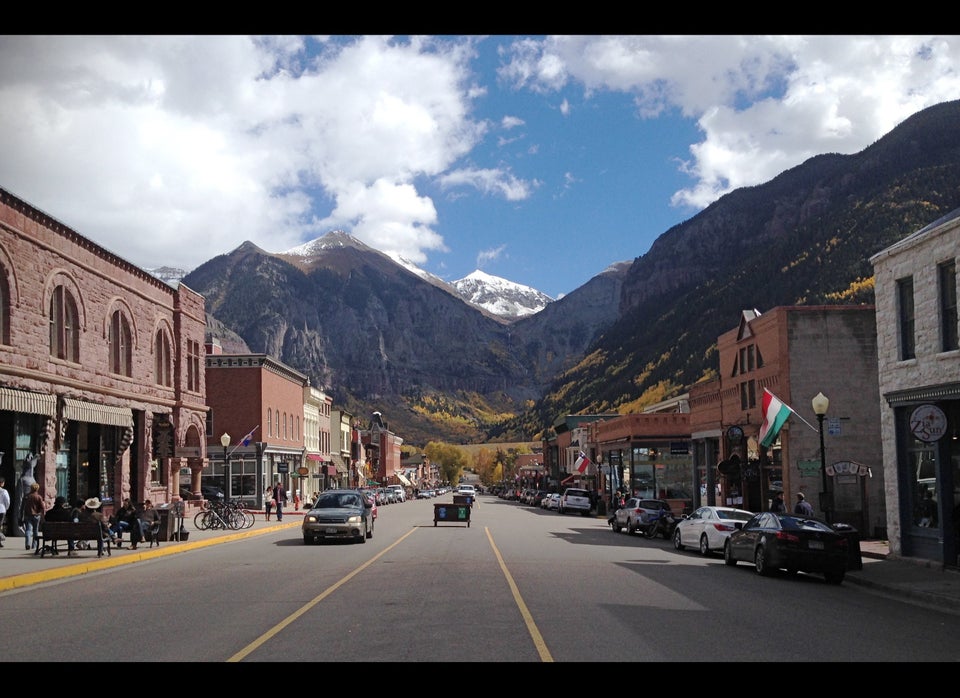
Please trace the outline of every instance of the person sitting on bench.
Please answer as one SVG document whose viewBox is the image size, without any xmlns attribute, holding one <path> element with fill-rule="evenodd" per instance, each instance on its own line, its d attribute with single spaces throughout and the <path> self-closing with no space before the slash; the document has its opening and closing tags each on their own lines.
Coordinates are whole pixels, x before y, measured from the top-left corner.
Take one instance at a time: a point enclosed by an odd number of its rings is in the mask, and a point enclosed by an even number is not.
<svg viewBox="0 0 960 698">
<path fill-rule="evenodd" d="M 68 505 L 65 497 L 61 496 L 57 496 L 52 506 L 45 514 L 45 521 L 56 522 L 54 521 L 67 522 L 74 521 L 72 514 L 73 508 Z M 75 549 L 76 545 L 76 541 L 71 539 L 67 541 L 68 545 L 67 557 L 76 557 L 77 553 Z M 59 554 L 54 545 L 53 549 L 48 551 L 55 555 Z"/>
</svg>

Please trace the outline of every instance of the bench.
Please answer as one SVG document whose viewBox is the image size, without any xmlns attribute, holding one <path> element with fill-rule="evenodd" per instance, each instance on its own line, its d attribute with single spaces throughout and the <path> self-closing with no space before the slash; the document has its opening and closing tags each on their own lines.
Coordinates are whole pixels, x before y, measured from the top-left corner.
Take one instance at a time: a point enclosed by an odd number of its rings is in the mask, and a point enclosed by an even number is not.
<svg viewBox="0 0 960 698">
<path fill-rule="evenodd" d="M 102 539 L 104 547 L 108 555 L 112 555 L 111 550 L 111 542 L 109 536 L 104 536 L 98 521 L 92 520 L 79 522 L 67 521 L 44 521 L 41 526 L 40 541 L 37 547 L 42 558 L 48 552 L 58 554 L 56 543 L 61 540 L 70 541 L 98 541 Z M 98 557 L 103 554 L 98 552 Z"/>
</svg>

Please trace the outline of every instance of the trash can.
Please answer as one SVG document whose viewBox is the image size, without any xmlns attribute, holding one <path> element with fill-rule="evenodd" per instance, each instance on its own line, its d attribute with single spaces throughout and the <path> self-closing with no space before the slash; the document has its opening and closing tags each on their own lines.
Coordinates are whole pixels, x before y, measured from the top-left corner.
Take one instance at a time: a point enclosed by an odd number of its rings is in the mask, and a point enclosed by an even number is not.
<svg viewBox="0 0 960 698">
<path fill-rule="evenodd" d="M 170 504 L 164 504 L 156 507 L 159 514 L 160 520 L 160 524 L 158 536 L 158 541 L 172 541 L 177 531 L 177 518 Z"/>
<path fill-rule="evenodd" d="M 858 530 L 849 524 L 841 523 L 837 523 L 832 526 L 837 532 L 847 540 L 848 557 L 847 562 L 847 570 L 862 570 L 863 566 L 860 544 L 860 539 Z"/>
</svg>

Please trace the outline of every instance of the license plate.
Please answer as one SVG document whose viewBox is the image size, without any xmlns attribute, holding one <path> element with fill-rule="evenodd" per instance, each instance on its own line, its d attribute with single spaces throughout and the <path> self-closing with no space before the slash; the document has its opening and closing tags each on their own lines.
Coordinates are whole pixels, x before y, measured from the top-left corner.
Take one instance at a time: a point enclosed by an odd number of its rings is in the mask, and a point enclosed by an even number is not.
<svg viewBox="0 0 960 698">
<path fill-rule="evenodd" d="M 328 528 L 326 529 L 325 530 L 325 534 L 329 535 L 338 533 L 338 529 L 334 528 Z"/>
<path fill-rule="evenodd" d="M 824 545 L 822 541 L 810 540 L 808 543 L 808 548 L 820 550 L 824 549 Z"/>
</svg>

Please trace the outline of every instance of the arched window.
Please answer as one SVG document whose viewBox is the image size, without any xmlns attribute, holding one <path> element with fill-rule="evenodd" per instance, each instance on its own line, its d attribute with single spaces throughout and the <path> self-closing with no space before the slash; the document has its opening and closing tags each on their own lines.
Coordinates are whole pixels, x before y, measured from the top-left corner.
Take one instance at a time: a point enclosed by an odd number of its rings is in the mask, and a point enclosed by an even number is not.
<svg viewBox="0 0 960 698">
<path fill-rule="evenodd" d="M 169 340 L 162 329 L 158 329 L 155 338 L 154 354 L 155 358 L 155 380 L 157 384 L 168 387 L 172 387 L 171 366 L 171 350 Z"/>
<path fill-rule="evenodd" d="M 120 310 L 116 310 L 111 317 L 108 339 L 110 370 L 114 373 L 126 376 L 132 376 L 132 352 L 130 323 Z"/>
<path fill-rule="evenodd" d="M 285 412 L 283 415 L 283 439 L 286 440 L 288 436 L 287 423 L 287 415 Z"/>
<path fill-rule="evenodd" d="M 267 416 L 268 436 L 272 437 L 273 435 L 272 409 L 268 408 Z"/>
<path fill-rule="evenodd" d="M 4 274 L 0 273 L 0 344 L 10 345 L 9 328 L 9 315 L 10 297 L 6 278 Z"/>
<path fill-rule="evenodd" d="M 71 294 L 63 285 L 55 287 L 51 298 L 49 319 L 50 325 L 50 354 L 56 358 L 79 363 L 79 338 L 78 315 L 76 303 Z"/>
<path fill-rule="evenodd" d="M 280 438 L 280 413 L 278 409 L 275 413 L 275 427 L 277 438 Z"/>
</svg>

